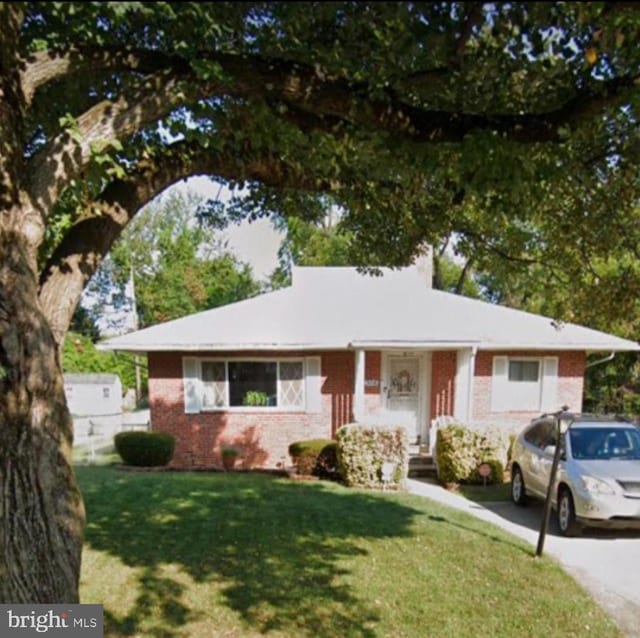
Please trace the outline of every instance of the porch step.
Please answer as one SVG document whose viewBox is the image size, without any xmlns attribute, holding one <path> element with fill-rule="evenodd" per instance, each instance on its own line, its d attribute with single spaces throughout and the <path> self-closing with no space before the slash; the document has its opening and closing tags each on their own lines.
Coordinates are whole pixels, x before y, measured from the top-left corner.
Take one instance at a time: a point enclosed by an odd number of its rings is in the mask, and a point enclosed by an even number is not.
<svg viewBox="0 0 640 638">
<path fill-rule="evenodd" d="M 430 455 L 410 455 L 409 460 L 408 476 L 411 478 L 416 477 L 425 477 L 436 478 L 437 474 L 436 466 L 433 457 Z"/>
</svg>

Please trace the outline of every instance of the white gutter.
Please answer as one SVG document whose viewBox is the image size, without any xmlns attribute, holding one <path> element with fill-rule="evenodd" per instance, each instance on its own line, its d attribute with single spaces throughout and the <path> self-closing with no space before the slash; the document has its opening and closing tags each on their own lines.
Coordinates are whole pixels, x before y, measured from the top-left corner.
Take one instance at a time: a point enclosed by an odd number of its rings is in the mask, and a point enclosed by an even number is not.
<svg viewBox="0 0 640 638">
<path fill-rule="evenodd" d="M 583 351 L 588 353 L 603 352 L 635 352 L 640 351 L 640 344 L 629 342 L 625 343 L 622 339 L 622 344 L 618 345 L 607 344 L 579 343 L 557 344 L 499 344 L 494 344 L 486 342 L 482 342 L 479 346 L 480 349 L 494 351 L 520 351 L 524 350 L 531 351 Z"/>
<path fill-rule="evenodd" d="M 585 365 L 585 369 L 604 363 L 608 362 L 613 360 L 615 356 L 615 352 L 611 352 L 608 356 L 589 363 Z"/>
<path fill-rule="evenodd" d="M 223 352 L 234 351 L 291 351 L 344 350 L 346 346 L 337 346 L 333 344 L 313 343 L 257 343 L 253 344 L 213 343 L 185 343 L 135 344 L 115 344 L 104 343 L 96 344 L 96 348 L 103 351 L 136 352 L 198 352 L 203 351 L 212 352 L 219 351 Z"/>
</svg>

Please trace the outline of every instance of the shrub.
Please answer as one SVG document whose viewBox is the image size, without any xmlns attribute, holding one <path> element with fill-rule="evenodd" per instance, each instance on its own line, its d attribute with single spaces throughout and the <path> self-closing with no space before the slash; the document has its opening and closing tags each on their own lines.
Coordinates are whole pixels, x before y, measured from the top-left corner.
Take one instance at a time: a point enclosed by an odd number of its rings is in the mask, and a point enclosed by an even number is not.
<svg viewBox="0 0 640 638">
<path fill-rule="evenodd" d="M 477 470 L 482 463 L 490 464 L 492 470 L 490 475 L 487 479 L 487 483 L 503 482 L 505 447 L 503 434 L 490 431 L 480 431 L 458 424 L 451 424 L 438 429 L 435 450 L 439 481 L 443 483 L 455 483 L 482 484 L 484 480 Z"/>
<path fill-rule="evenodd" d="M 515 443 L 517 438 L 515 434 L 509 434 L 509 442 L 507 452 L 506 463 L 506 467 L 510 468 L 512 464 L 513 458 L 513 454 Z"/>
<path fill-rule="evenodd" d="M 294 442 L 289 447 L 289 453 L 296 468 L 299 474 L 309 476 L 313 475 L 323 478 L 337 478 L 337 447 L 336 442 L 330 439 L 314 439 Z"/>
<path fill-rule="evenodd" d="M 407 476 L 408 468 L 408 443 L 406 429 L 402 427 L 364 426 L 356 424 L 351 424 L 341 427 L 337 432 L 338 466 L 341 477 L 347 485 L 368 488 L 378 488 L 382 486 L 382 465 L 386 462 L 394 463 L 395 469 L 391 479 L 390 486 L 395 488 L 402 487 Z"/>
<path fill-rule="evenodd" d="M 224 459 L 236 459 L 240 453 L 238 449 L 234 447 L 230 446 L 224 446 L 221 451 L 221 457 Z"/>
<path fill-rule="evenodd" d="M 166 465 L 171 459 L 175 448 L 175 439 L 171 434 L 160 432 L 121 432 L 114 437 L 115 448 L 125 464 L 136 466 L 154 467 Z"/>
</svg>

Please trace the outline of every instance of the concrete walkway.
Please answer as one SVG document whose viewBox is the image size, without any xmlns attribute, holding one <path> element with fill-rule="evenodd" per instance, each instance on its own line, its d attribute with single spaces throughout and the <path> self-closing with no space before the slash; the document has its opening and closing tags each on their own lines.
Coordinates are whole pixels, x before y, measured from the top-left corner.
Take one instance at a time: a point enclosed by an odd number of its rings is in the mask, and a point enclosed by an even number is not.
<svg viewBox="0 0 640 638">
<path fill-rule="evenodd" d="M 545 541 L 544 553 L 553 557 L 586 589 L 619 626 L 627 638 L 640 638 L 640 532 L 615 532 L 591 530 L 576 538 L 564 538 L 558 533 L 553 519 Z M 443 504 L 466 512 L 481 519 L 494 524 L 530 543 L 535 553 L 542 517 L 542 507 L 541 503 L 531 502 L 526 508 L 518 507 L 509 502 L 475 503 L 445 489 L 434 483 L 422 480 L 408 479 L 408 488 L 411 493 L 429 498 Z"/>
</svg>

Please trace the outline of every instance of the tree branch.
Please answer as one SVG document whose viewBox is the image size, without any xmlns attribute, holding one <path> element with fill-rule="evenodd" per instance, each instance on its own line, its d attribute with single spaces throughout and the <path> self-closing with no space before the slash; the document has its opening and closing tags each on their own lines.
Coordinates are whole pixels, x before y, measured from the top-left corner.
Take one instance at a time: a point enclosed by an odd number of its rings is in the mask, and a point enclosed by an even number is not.
<svg viewBox="0 0 640 638">
<path fill-rule="evenodd" d="M 38 208 L 44 213 L 49 210 L 69 181 L 78 176 L 89 161 L 92 143 L 101 140 L 123 140 L 141 127 L 163 117 L 179 104 L 190 104 L 203 97 L 224 96 L 278 100 L 290 106 L 300 128 L 334 127 L 339 121 L 373 131 L 385 131 L 395 136 L 423 144 L 459 142 L 476 129 L 491 130 L 508 139 L 521 143 L 562 142 L 558 128 L 626 99 L 628 90 L 637 90 L 639 77 L 618 78 L 601 84 L 598 91 L 582 91 L 558 109 L 542 114 L 510 115 L 500 114 L 488 115 L 425 109 L 406 104 L 389 89 L 385 99 L 371 99 L 366 85 L 328 76 L 318 67 L 262 57 L 221 54 L 208 54 L 209 61 L 219 63 L 224 78 L 214 82 L 200 81 L 184 60 L 169 56 L 160 56 L 162 70 L 144 78 L 137 92 L 112 102 L 100 102 L 79 117 L 77 142 L 67 133 L 58 136 L 33 158 L 28 173 L 32 176 L 30 193 Z M 130 68 L 145 68 L 154 63 L 138 53 L 122 52 L 111 61 L 107 54 L 87 56 L 85 62 L 106 65 L 128 64 Z M 65 64 L 51 61 L 47 63 L 61 69 Z M 32 74 L 31 85 L 37 85 L 35 70 Z M 188 95 L 181 92 L 181 87 L 190 86 Z M 52 72 L 51 77 L 61 77 L 63 72 Z M 67 69 L 76 68 L 69 62 Z"/>
<path fill-rule="evenodd" d="M 265 156 L 244 162 L 232 154 L 219 153 L 184 142 L 174 144 L 163 156 L 143 162 L 124 179 L 114 181 L 104 190 L 100 199 L 88 206 L 83 218 L 71 228 L 56 249 L 43 269 L 40 280 L 40 303 L 59 343 L 63 339 L 84 288 L 115 241 L 138 210 L 166 188 L 181 179 L 195 175 L 207 175 L 221 177 L 231 180 L 258 180 L 270 186 L 284 186 L 314 190 L 329 189 L 330 183 L 319 183 L 297 172 L 277 157 Z"/>
<path fill-rule="evenodd" d="M 464 285 L 466 281 L 468 274 L 473 262 L 473 257 L 466 259 L 464 266 L 461 271 L 456 284 L 454 291 L 454 293 L 459 295 L 462 294 Z"/>
<path fill-rule="evenodd" d="M 467 11 L 465 16 L 460 35 L 456 42 L 451 62 L 454 67 L 459 67 L 467 44 L 473 34 L 473 30 L 483 19 L 483 12 L 484 2 L 472 2 L 470 7 Z"/>
<path fill-rule="evenodd" d="M 31 105 L 38 89 L 59 80 L 72 78 L 80 74 L 85 75 L 98 72 L 123 71 L 137 72 L 145 75 L 168 69 L 185 73 L 189 72 L 189 66 L 186 61 L 178 56 L 167 55 L 157 51 L 104 49 L 86 48 L 71 48 L 65 52 L 51 51 L 42 51 L 34 53 L 22 61 L 20 74 L 23 90 L 27 105 Z"/>
<path fill-rule="evenodd" d="M 22 157 L 21 139 L 23 126 L 24 106 L 21 94 L 16 62 L 16 52 L 18 48 L 20 28 L 23 20 L 23 10 L 18 3 L 0 3 L 0 206 L 6 210 L 11 209 L 19 199 L 19 182 Z"/>
<path fill-rule="evenodd" d="M 79 176 L 89 163 L 96 142 L 123 140 L 142 128 L 165 115 L 184 99 L 179 82 L 172 71 L 163 71 L 143 79 L 129 95 L 122 95 L 114 102 L 103 100 L 78 117 L 74 131 L 65 131 L 52 140 L 29 161 L 27 171 L 30 176 L 29 191 L 35 206 L 46 217 L 63 190 L 74 179 Z"/>
</svg>

